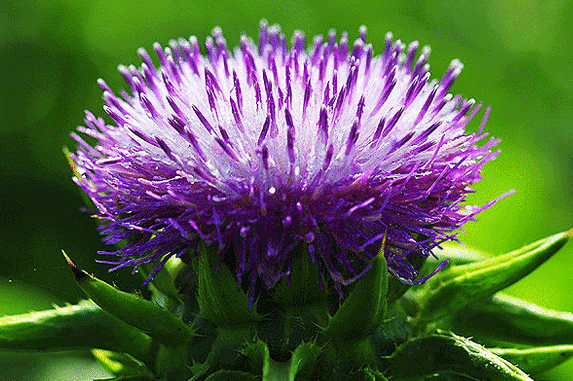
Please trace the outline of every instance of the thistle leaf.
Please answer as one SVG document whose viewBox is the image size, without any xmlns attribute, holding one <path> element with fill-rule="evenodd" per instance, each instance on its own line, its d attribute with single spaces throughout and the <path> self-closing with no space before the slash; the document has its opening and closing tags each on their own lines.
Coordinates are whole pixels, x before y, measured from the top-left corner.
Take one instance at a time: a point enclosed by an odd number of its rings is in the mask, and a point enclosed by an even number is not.
<svg viewBox="0 0 573 381">
<path fill-rule="evenodd" d="M 546 346 L 571 343 L 573 336 L 573 314 L 543 308 L 516 298 L 502 294 L 497 294 L 489 298 L 484 299 L 477 303 L 471 304 L 445 322 L 447 328 L 466 336 L 473 336 L 478 342 L 489 343 L 502 342 L 522 344 L 536 346 L 542 345 Z"/>
<path fill-rule="evenodd" d="M 157 381 L 157 379 L 144 376 L 119 376 L 121 377 L 116 377 L 107 379 L 103 379 L 93 380 L 96 381 Z"/>
<path fill-rule="evenodd" d="M 387 297 L 388 305 L 391 306 L 405 294 L 412 286 L 412 285 L 402 282 L 398 279 L 394 277 L 389 277 L 388 282 L 388 290 Z"/>
<path fill-rule="evenodd" d="M 371 267 L 357 282 L 356 286 L 349 296 L 343 303 L 335 314 L 330 320 L 324 331 L 327 336 L 336 341 L 343 342 L 349 340 L 360 340 L 368 336 L 377 328 L 382 324 L 387 307 L 388 273 L 386 260 L 384 254 L 384 242 L 378 254 L 372 261 Z"/>
<path fill-rule="evenodd" d="M 446 242 L 441 245 L 440 250 L 435 250 L 434 253 L 440 261 L 449 260 L 449 265 L 462 265 L 480 261 L 487 259 L 490 256 L 476 249 L 472 248 L 453 242 Z"/>
<path fill-rule="evenodd" d="M 291 361 L 279 362 L 272 359 L 268 358 L 263 369 L 263 374 L 262 381 L 285 381 L 290 380 L 290 371 Z"/>
<path fill-rule="evenodd" d="M 198 301 L 200 308 L 200 316 L 218 326 L 235 325 L 247 324 L 253 322 L 259 321 L 262 317 L 256 312 L 256 308 L 250 308 L 250 302 L 249 298 L 243 291 L 238 288 L 237 280 L 230 272 L 226 265 L 222 264 L 217 268 L 211 263 L 216 261 L 217 256 L 214 248 L 205 246 L 201 254 L 197 259 L 198 263 Z"/>
<path fill-rule="evenodd" d="M 151 338 L 137 329 L 112 316 L 90 301 L 82 301 L 78 304 L 50 310 L 17 315 L 0 317 L 0 348 L 11 350 L 28 350 L 32 351 L 76 349 L 81 348 L 98 348 L 127 353 L 144 362 L 149 362 L 151 343 Z"/>
<path fill-rule="evenodd" d="M 368 381 L 387 381 L 387 378 L 380 372 L 374 369 L 370 369 L 366 368 L 365 370 L 364 368 L 365 380 Z"/>
<path fill-rule="evenodd" d="M 73 272 L 79 286 L 94 302 L 107 312 L 130 325 L 139 329 L 163 344 L 169 346 L 177 346 L 188 342 L 192 335 L 191 330 L 177 317 L 166 310 L 142 298 L 130 293 L 123 292 L 77 268 L 64 252 L 65 257 Z"/>
<path fill-rule="evenodd" d="M 273 297 L 276 302 L 286 307 L 300 307 L 308 305 L 324 300 L 328 296 L 327 287 L 319 272 L 317 265 L 313 263 L 311 257 L 308 253 L 308 249 L 306 247 L 293 259 L 291 267 L 290 274 L 282 278 L 276 286 Z"/>
<path fill-rule="evenodd" d="M 242 350 L 242 354 L 249 358 L 251 367 L 257 375 L 259 369 L 262 371 L 263 381 L 272 381 L 276 380 L 295 381 L 298 375 L 304 379 L 305 375 L 310 375 L 314 369 L 317 360 L 322 352 L 322 348 L 312 343 L 302 343 L 294 350 L 291 357 L 288 361 L 282 362 L 275 361 L 270 358 L 268 346 L 263 341 L 259 340 Z"/>
<path fill-rule="evenodd" d="M 290 364 L 288 381 L 295 381 L 297 375 L 302 374 L 310 375 L 311 374 L 319 357 L 322 352 L 322 348 L 312 343 L 302 343 L 293 352 Z"/>
<path fill-rule="evenodd" d="M 420 307 L 418 314 L 412 323 L 419 327 L 423 327 L 428 323 L 442 318 L 459 310 L 472 303 L 477 299 L 489 296 L 509 286 L 527 275 L 557 252 L 570 238 L 573 233 L 573 228 L 571 231 L 560 233 L 538 241 L 512 252 L 497 257 L 463 265 L 453 266 L 440 272 L 430 279 L 416 291 L 416 298 Z"/>
<path fill-rule="evenodd" d="M 193 374 L 191 368 L 187 366 L 188 358 L 188 346 L 185 344 L 177 346 L 160 346 L 156 358 L 156 364 L 155 368 L 156 374 L 166 381 L 173 380 L 188 380 Z"/>
<path fill-rule="evenodd" d="M 196 363 L 190 366 L 189 367 L 193 375 L 188 381 L 196 381 L 200 379 L 205 375 L 206 375 L 209 370 L 212 367 L 206 362 L 202 363 Z"/>
<path fill-rule="evenodd" d="M 249 345 L 240 352 L 249 359 L 251 369 L 252 369 L 258 374 L 262 374 L 266 371 L 268 371 L 268 362 L 270 358 L 269 353 L 269 349 L 266 343 L 262 340 L 258 340 L 258 341 Z"/>
<path fill-rule="evenodd" d="M 457 374 L 451 373 L 442 373 L 441 374 L 433 375 L 428 377 L 424 377 L 422 381 L 475 381 L 475 379 Z"/>
<path fill-rule="evenodd" d="M 397 348 L 395 352 L 387 358 L 389 366 L 387 377 L 391 380 L 417 380 L 437 374 L 448 373 L 464 376 L 477 380 L 522 381 L 533 381 L 530 377 L 517 367 L 506 360 L 499 357 L 482 346 L 468 339 L 452 334 L 433 334 L 428 336 L 412 339 Z"/>
<path fill-rule="evenodd" d="M 540 373 L 550 369 L 560 364 L 573 356 L 573 345 L 561 345 L 557 346 L 537 347 L 524 349 L 508 348 L 490 348 L 492 352 L 518 366 L 525 372 L 533 374 Z"/>
<path fill-rule="evenodd" d="M 252 374 L 244 372 L 232 370 L 220 370 L 210 375 L 204 381 L 256 381 L 257 377 Z"/>
<path fill-rule="evenodd" d="M 396 348 L 398 346 L 406 342 L 411 335 L 411 330 L 408 324 L 406 314 L 399 304 L 394 304 L 388 311 L 384 322 L 375 330 L 371 336 L 371 341 L 376 357 L 388 356 L 392 354 Z"/>
<path fill-rule="evenodd" d="M 288 362 L 282 363 L 274 361 L 270 357 L 270 352 L 268 346 L 264 341 L 258 340 L 257 342 L 250 345 L 245 348 L 242 353 L 249 358 L 251 367 L 258 373 L 259 368 L 261 371 L 263 381 L 283 380 L 288 380 Z"/>
<path fill-rule="evenodd" d="M 161 270 L 154 274 L 149 284 L 153 290 L 154 289 L 167 297 L 171 304 L 178 305 L 182 303 L 181 298 L 174 284 L 174 280 L 168 270 L 167 265 L 161 269 Z M 138 269 L 140 274 L 146 279 L 152 274 L 154 265 L 150 263 L 138 266 Z M 179 260 L 176 258 L 171 258 L 174 260 Z"/>
<path fill-rule="evenodd" d="M 138 376 L 153 379 L 153 374 L 144 364 L 136 360 L 132 357 L 126 354 L 100 349 L 94 349 L 91 351 L 94 356 L 107 371 L 117 377 L 134 377 Z"/>
</svg>

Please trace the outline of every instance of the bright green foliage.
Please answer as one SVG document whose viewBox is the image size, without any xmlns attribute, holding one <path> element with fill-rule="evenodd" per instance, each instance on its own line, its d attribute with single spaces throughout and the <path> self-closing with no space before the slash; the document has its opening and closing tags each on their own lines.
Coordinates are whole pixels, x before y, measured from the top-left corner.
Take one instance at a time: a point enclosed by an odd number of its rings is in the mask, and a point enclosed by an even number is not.
<svg viewBox="0 0 573 381">
<path fill-rule="evenodd" d="M 571 237 L 572 232 L 564 232 L 541 240 L 515 251 L 489 259 L 463 265 L 453 266 L 439 273 L 427 281 L 418 291 L 416 296 L 420 309 L 415 319 L 415 325 L 422 328 L 429 323 L 438 320 L 459 310 L 481 298 L 489 296 L 509 286 L 527 275 L 556 253 Z"/>
<path fill-rule="evenodd" d="M 254 375 L 246 372 L 237 371 L 229 370 L 220 370 L 207 377 L 205 381 L 255 381 L 258 379 Z"/>
<path fill-rule="evenodd" d="M 434 255 L 435 253 L 440 260 L 449 259 L 449 265 L 462 265 L 479 261 L 482 261 L 488 258 L 488 256 L 478 250 L 467 247 L 454 242 L 445 242 L 440 250 L 435 250 Z"/>
<path fill-rule="evenodd" d="M 367 272 L 360 280 L 351 294 L 342 304 L 336 313 L 330 320 L 325 329 L 325 334 L 329 337 L 338 342 L 344 342 L 350 340 L 360 340 L 370 335 L 374 330 L 380 326 L 384 318 L 387 306 L 386 296 L 388 288 L 388 275 L 386 261 L 384 254 L 384 244 L 378 255 L 373 259 L 371 268 Z"/>
<path fill-rule="evenodd" d="M 260 320 L 260 315 L 249 304 L 249 297 L 238 288 L 237 281 L 226 266 L 217 263 L 214 247 L 205 247 L 201 256 L 197 258 L 198 276 L 198 282 L 199 284 L 197 297 L 202 317 L 216 325 L 238 325 L 251 323 Z"/>
<path fill-rule="evenodd" d="M 108 371 L 116 377 L 132 377 L 139 376 L 147 378 L 153 378 L 153 373 L 142 363 L 133 357 L 121 352 L 116 352 L 100 349 L 93 349 L 91 352 Z"/>
<path fill-rule="evenodd" d="M 112 316 L 90 301 L 82 301 L 78 304 L 62 307 L 56 307 L 50 310 L 10 316 L 0 317 L 0 348 L 15 350 L 28 350 L 33 351 L 99 348 L 128 353 L 144 361 L 148 360 L 151 348 L 151 338 L 137 329 Z"/>
<path fill-rule="evenodd" d="M 489 298 L 484 299 L 477 303 L 469 305 L 462 311 L 448 318 L 443 326 L 466 336 L 471 336 L 483 342 L 495 345 L 499 342 L 508 342 L 522 345 L 537 346 L 541 345 L 548 346 L 569 343 L 573 335 L 573 314 L 566 312 L 562 312 L 546 309 L 519 299 L 502 294 L 497 294 Z"/>
<path fill-rule="evenodd" d="M 569 232 L 555 235 L 505 255 L 489 259 L 479 251 L 449 247 L 439 255 L 452 263 L 425 284 L 389 291 L 385 256 L 381 254 L 373 259 L 371 268 L 348 291 L 342 300 L 317 278 L 316 266 L 305 256 L 295 259 L 289 281 L 281 281 L 274 292 L 261 293 L 252 304 L 224 263 L 216 263 L 215 249 L 206 247 L 189 265 L 182 262 L 168 265 L 150 289 L 153 301 L 162 301 L 161 306 L 135 295 L 122 292 L 78 268 L 68 260 L 80 287 L 98 305 L 85 301 L 73 306 L 0 318 L 0 348 L 37 351 L 47 349 L 95 348 L 91 352 L 115 378 L 108 381 L 215 381 L 219 380 L 306 381 L 365 381 L 432 380 L 439 381 L 494 380 L 523 381 L 556 365 L 573 356 L 573 320 L 571 314 L 548 310 L 496 292 L 530 273 L 563 246 L 573 233 Z M 190 276 L 194 279 L 186 289 Z"/>
<path fill-rule="evenodd" d="M 316 266 L 312 261 L 306 249 L 300 253 L 300 255 L 294 258 L 290 275 L 282 278 L 277 285 L 273 295 L 275 300 L 280 304 L 285 306 L 294 307 L 305 306 L 324 301 L 328 293 L 325 286 L 320 287 L 326 283 L 321 277 Z"/>
<path fill-rule="evenodd" d="M 452 373 L 467 376 L 477 380 L 483 380 L 532 381 L 529 377 L 521 370 L 507 361 L 497 356 L 482 346 L 470 340 L 451 334 L 435 334 L 424 337 L 415 338 L 398 347 L 389 359 L 389 380 L 415 380 L 438 373 Z"/>
<path fill-rule="evenodd" d="M 312 343 L 302 343 L 294 351 L 290 362 L 289 371 L 289 377 L 288 381 L 295 381 L 297 375 L 310 375 L 314 370 L 318 358 L 322 352 L 322 348 Z"/>
<path fill-rule="evenodd" d="M 140 297 L 119 290 L 77 268 L 64 253 L 80 287 L 94 302 L 107 312 L 119 319 L 141 330 L 165 345 L 174 346 L 186 343 L 192 335 L 190 329 L 177 317 L 160 307 Z"/>
<path fill-rule="evenodd" d="M 534 374 L 540 373 L 556 366 L 573 356 L 573 345 L 558 345 L 560 346 L 538 347 L 522 349 L 508 348 L 492 348 L 491 351 L 497 355 L 517 365 L 527 373 Z"/>
<path fill-rule="evenodd" d="M 150 288 L 155 287 L 159 293 L 164 295 L 169 301 L 171 305 L 178 305 L 182 303 L 181 298 L 173 282 L 174 276 L 169 272 L 169 268 L 166 266 L 155 274 L 150 283 Z M 144 264 L 138 267 L 139 272 L 145 279 L 149 276 L 153 268 L 153 264 Z"/>
</svg>

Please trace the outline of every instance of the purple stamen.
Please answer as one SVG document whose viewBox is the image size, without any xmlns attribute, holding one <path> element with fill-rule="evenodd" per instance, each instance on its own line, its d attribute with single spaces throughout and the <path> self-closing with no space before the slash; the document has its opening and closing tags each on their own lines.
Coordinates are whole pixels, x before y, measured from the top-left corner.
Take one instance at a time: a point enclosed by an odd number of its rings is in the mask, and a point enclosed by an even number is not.
<svg viewBox="0 0 573 381">
<path fill-rule="evenodd" d="M 270 116 L 267 116 L 264 123 L 257 142 L 257 145 L 261 145 L 262 143 L 265 139 L 269 129 L 270 123 Z"/>
<path fill-rule="evenodd" d="M 359 122 L 358 120 L 355 120 L 352 126 L 347 140 L 345 154 L 347 156 L 349 155 L 352 149 L 353 149 L 358 138 L 358 134 Z"/>
<path fill-rule="evenodd" d="M 203 126 L 205 127 L 208 132 L 212 132 L 213 131 L 213 127 L 211 125 L 204 116 L 198 108 L 194 105 L 192 105 L 192 108 L 198 118 Z"/>
<path fill-rule="evenodd" d="M 245 131 L 239 112 L 236 104 L 232 97 L 231 99 L 230 97 L 230 103 L 233 116 L 234 119 L 237 127 L 242 133 L 245 133 Z"/>
<path fill-rule="evenodd" d="M 330 144 L 327 149 L 323 164 L 322 169 L 324 171 L 326 171 L 328 168 L 331 162 L 334 150 L 333 144 Z"/>
</svg>

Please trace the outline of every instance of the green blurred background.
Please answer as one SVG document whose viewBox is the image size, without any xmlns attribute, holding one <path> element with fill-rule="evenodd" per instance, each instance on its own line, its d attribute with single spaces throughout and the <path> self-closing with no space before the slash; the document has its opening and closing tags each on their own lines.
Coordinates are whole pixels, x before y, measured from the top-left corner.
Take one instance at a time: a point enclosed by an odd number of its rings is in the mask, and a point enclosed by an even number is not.
<svg viewBox="0 0 573 381">
<path fill-rule="evenodd" d="M 279 24 L 289 39 L 295 29 L 302 29 L 309 37 L 327 33 L 330 28 L 348 32 L 354 40 L 362 23 L 368 27 L 368 39 L 378 54 L 382 49 L 387 30 L 406 43 L 417 40 L 432 47 L 430 62 L 434 79 L 442 76 L 452 58 L 459 58 L 466 66 L 452 91 L 493 107 L 486 130 L 494 136 L 503 138 L 500 157 L 485 167 L 484 178 L 468 201 L 480 205 L 513 188 L 518 192 L 479 215 L 479 222 L 468 223 L 461 240 L 496 255 L 573 226 L 573 63 L 573 2 L 562 0 L 488 0 L 474 1 L 446 0 L 366 2 L 330 1 L 189 1 L 175 0 L 157 1 L 3 0 L 0 6 L 0 256 L 0 315 L 48 308 L 54 303 L 75 302 L 82 297 L 59 251 L 64 248 L 77 264 L 129 291 L 137 288 L 141 280 L 126 271 L 107 274 L 107 266 L 94 263 L 96 250 L 104 249 L 96 231 L 96 222 L 81 212 L 83 197 L 71 180 L 71 172 L 62 153 L 62 146 L 76 147 L 68 133 L 83 122 L 85 108 L 103 117 L 101 93 L 95 79 L 102 77 L 116 91 L 125 87 L 116 69 L 118 64 L 140 64 L 136 51 L 141 45 L 149 50 L 155 40 L 165 45 L 170 39 L 195 35 L 203 42 L 214 26 L 221 26 L 230 45 L 237 45 L 241 31 L 256 38 L 260 18 Z M 26 354 L 0 353 L 0 380 L 86 380 L 106 375 L 83 352 L 63 354 Z M 508 293 L 547 307 L 573 312 L 573 243 L 528 277 L 510 288 Z M 547 380 L 573 380 L 573 360 L 544 375 Z"/>
</svg>

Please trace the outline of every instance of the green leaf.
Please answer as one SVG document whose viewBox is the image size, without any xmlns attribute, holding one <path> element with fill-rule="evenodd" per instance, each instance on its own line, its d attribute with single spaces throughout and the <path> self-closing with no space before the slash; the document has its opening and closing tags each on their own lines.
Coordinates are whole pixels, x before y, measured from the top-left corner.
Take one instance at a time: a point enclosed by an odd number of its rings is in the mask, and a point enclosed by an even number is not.
<svg viewBox="0 0 573 381">
<path fill-rule="evenodd" d="M 325 280 L 321 278 L 317 265 L 313 263 L 307 247 L 303 247 L 298 253 L 292 261 L 290 275 L 283 277 L 275 287 L 273 297 L 276 302 L 286 307 L 301 307 L 325 300 L 328 294 Z M 325 286 L 320 287 L 321 284 Z"/>
<path fill-rule="evenodd" d="M 400 280 L 394 277 L 389 277 L 388 282 L 388 290 L 387 297 L 388 305 L 391 306 L 405 294 L 412 286 L 412 285 L 401 282 Z"/>
<path fill-rule="evenodd" d="M 220 370 L 207 377 L 205 381 L 256 381 L 257 377 L 252 374 L 244 372 L 231 370 Z"/>
<path fill-rule="evenodd" d="M 218 336 L 218 331 L 215 325 L 200 317 L 197 317 L 193 323 L 194 335 L 189 344 L 189 358 L 193 359 L 194 362 L 198 363 L 202 363 L 206 361 Z"/>
<path fill-rule="evenodd" d="M 371 268 L 357 281 L 354 289 L 335 314 L 330 320 L 324 331 L 325 334 L 332 339 L 339 342 L 344 342 L 348 340 L 361 340 L 368 336 L 377 328 L 382 324 L 387 307 L 388 273 L 386 260 L 384 254 L 384 242 L 377 256 L 373 258 Z"/>
<path fill-rule="evenodd" d="M 0 348 L 12 350 L 29 350 L 33 351 L 54 350 L 61 350 L 79 348 L 97 348 L 128 353 L 142 361 L 149 362 L 149 356 L 151 345 L 151 338 L 142 332 L 109 314 L 90 301 L 82 301 L 78 304 L 50 310 L 10 316 L 0 317 Z"/>
<path fill-rule="evenodd" d="M 198 380 L 206 374 L 207 374 L 209 370 L 212 367 L 206 362 L 204 363 L 196 363 L 192 365 L 189 367 L 193 374 L 193 378 L 192 376 L 188 381 L 196 381 Z"/>
<path fill-rule="evenodd" d="M 153 378 L 152 372 L 142 363 L 127 354 L 121 353 L 100 349 L 93 349 L 92 353 L 94 356 L 107 371 L 117 377 L 142 377 Z"/>
<path fill-rule="evenodd" d="M 572 343 L 573 334 L 573 315 L 568 312 L 562 312 L 543 308 L 516 298 L 502 294 L 497 294 L 489 298 L 483 299 L 476 303 L 468 305 L 464 310 L 459 312 L 445 322 L 444 326 L 453 331 L 468 336 L 472 336 L 478 341 L 486 343 L 506 342 L 536 346 L 564 344 Z"/>
<path fill-rule="evenodd" d="M 433 334 L 428 336 L 412 339 L 400 346 L 396 350 L 388 359 L 389 368 L 387 376 L 389 380 L 417 380 L 437 374 L 446 373 L 451 373 L 464 376 L 477 380 L 520 381 L 533 381 L 524 372 L 509 362 L 499 357 L 475 342 L 452 334 Z"/>
<path fill-rule="evenodd" d="M 255 334 L 254 326 L 247 324 L 237 326 L 222 326 L 218 327 L 217 336 L 207 359 L 207 363 L 214 369 L 222 368 L 229 369 L 233 366 L 241 356 L 241 352 L 245 347 L 254 342 Z"/>
<path fill-rule="evenodd" d="M 268 359 L 265 364 L 263 371 L 263 376 L 262 381 L 286 381 L 290 380 L 290 369 L 291 361 L 279 362 L 269 358 Z"/>
<path fill-rule="evenodd" d="M 156 374 L 167 381 L 184 380 L 188 380 L 193 374 L 191 367 L 187 366 L 188 356 L 188 346 L 184 344 L 176 347 L 170 346 L 160 346 L 159 350 L 156 357 Z"/>
<path fill-rule="evenodd" d="M 366 380 L 371 381 L 387 381 L 387 378 L 380 372 L 375 369 L 371 369 L 365 368 L 364 371 L 366 378 Z"/>
<path fill-rule="evenodd" d="M 514 283 L 527 275 L 557 252 L 570 238 L 573 233 L 573 229 L 541 240 L 517 250 L 497 257 L 463 265 L 453 266 L 440 272 L 426 282 L 416 292 L 416 296 L 420 309 L 418 314 L 412 324 L 422 328 L 431 322 L 453 313 L 472 303 L 477 299 L 492 295 Z"/>
<path fill-rule="evenodd" d="M 440 261 L 448 259 L 451 265 L 462 265 L 480 261 L 484 260 L 489 258 L 489 255 L 478 250 L 467 246 L 452 242 L 446 242 L 441 245 L 441 250 L 434 250 L 434 254 L 437 256 Z"/>
<path fill-rule="evenodd" d="M 322 352 L 322 348 L 312 343 L 302 343 L 294 350 L 290 359 L 284 362 L 279 362 L 270 358 L 268 346 L 261 339 L 255 343 L 248 346 L 241 352 L 251 360 L 251 366 L 254 370 L 254 373 L 259 374 L 257 370 L 261 369 L 263 381 L 294 381 L 299 379 L 306 380 L 312 373 L 319 356 Z"/>
<path fill-rule="evenodd" d="M 192 335 L 191 330 L 177 317 L 166 310 L 134 294 L 123 292 L 77 268 L 64 252 L 65 257 L 73 272 L 79 286 L 93 301 L 110 314 L 132 326 L 139 329 L 163 344 L 169 346 L 176 346 L 188 342 Z"/>
<path fill-rule="evenodd" d="M 437 257 L 437 261 L 431 259 L 424 262 L 419 275 L 421 277 L 431 274 L 439 263 L 447 260 L 448 262 L 441 271 L 443 271 L 453 266 L 469 264 L 487 259 L 492 257 L 492 255 L 472 247 L 468 247 L 467 245 L 452 241 L 448 241 L 443 243 L 438 247 L 433 250 L 433 254 Z"/>
<path fill-rule="evenodd" d="M 121 377 L 117 377 L 106 379 L 100 379 L 94 381 L 155 381 L 158 379 L 144 376 L 119 376 Z"/>
<path fill-rule="evenodd" d="M 442 374 L 432 375 L 424 378 L 419 381 L 471 381 L 475 381 L 475 379 L 469 377 L 451 373 L 440 373 Z"/>
<path fill-rule="evenodd" d="M 269 349 L 266 343 L 261 340 L 259 340 L 256 342 L 248 345 L 240 352 L 250 360 L 250 366 L 254 373 L 259 374 L 263 374 L 266 370 L 268 373 L 268 362 L 270 358 Z"/>
<path fill-rule="evenodd" d="M 217 262 L 216 248 L 204 246 L 198 260 L 198 301 L 200 308 L 200 313 L 203 318 L 218 326 L 247 324 L 258 321 L 262 318 L 256 311 L 256 308 L 250 308 L 250 301 L 248 296 L 238 288 L 237 280 L 231 273 L 227 266 L 221 263 L 217 269 L 212 264 Z"/>
<path fill-rule="evenodd" d="M 535 374 L 543 372 L 552 368 L 560 364 L 573 356 L 573 345 L 562 345 L 558 346 L 539 347 L 522 349 L 510 348 L 490 348 L 492 352 L 518 366 L 525 372 Z"/>
<path fill-rule="evenodd" d="M 291 360 L 290 360 L 289 377 L 288 381 L 295 381 L 296 375 L 309 375 L 314 371 L 315 365 L 318 358 L 322 352 L 322 348 L 312 343 L 301 343 L 294 351 Z"/>
<path fill-rule="evenodd" d="M 375 330 L 371 336 L 371 340 L 374 352 L 376 357 L 389 356 L 395 351 L 396 347 L 407 341 L 411 335 L 410 328 L 408 324 L 406 314 L 399 304 L 395 304 L 388 310 L 385 321 Z"/>
<path fill-rule="evenodd" d="M 256 328 L 258 337 L 267 344 L 271 355 L 276 361 L 286 361 L 291 357 L 292 353 L 302 342 L 313 342 L 321 331 L 321 327 L 326 326 L 330 317 L 328 313 L 328 307 L 326 303 L 316 303 L 309 305 L 298 307 L 292 307 L 286 310 L 278 303 L 264 301 L 258 305 L 258 311 L 264 318 L 256 324 Z"/>
<path fill-rule="evenodd" d="M 158 272 L 154 276 L 149 285 L 152 290 L 154 289 L 167 297 L 171 305 L 177 305 L 182 304 L 181 298 L 176 288 L 175 289 L 174 279 L 168 270 L 169 267 L 165 266 Z M 146 280 L 153 270 L 154 264 L 149 263 L 138 266 L 138 271 Z M 173 258 L 169 260 L 173 260 L 180 261 L 178 258 Z"/>
</svg>

